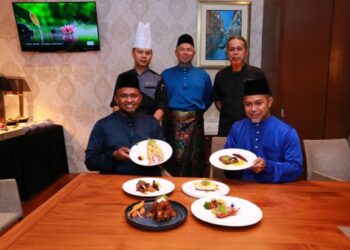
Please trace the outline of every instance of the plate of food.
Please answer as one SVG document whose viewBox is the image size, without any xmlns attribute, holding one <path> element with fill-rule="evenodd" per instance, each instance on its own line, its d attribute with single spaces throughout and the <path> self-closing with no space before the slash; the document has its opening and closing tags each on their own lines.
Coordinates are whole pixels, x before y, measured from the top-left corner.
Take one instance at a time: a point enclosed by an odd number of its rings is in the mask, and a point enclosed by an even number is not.
<svg viewBox="0 0 350 250">
<path fill-rule="evenodd" d="M 132 204 L 127 207 L 125 211 L 125 216 L 128 222 L 132 225 L 136 227 L 144 230 L 157 231 L 165 230 L 177 227 L 183 223 L 187 217 L 187 209 L 181 204 L 175 201 L 168 200 L 166 196 L 160 196 L 155 199 L 143 200 Z"/>
<path fill-rule="evenodd" d="M 186 182 L 182 185 L 182 191 L 187 195 L 195 198 L 199 198 L 213 196 L 224 196 L 228 194 L 230 190 L 228 186 L 225 184 L 221 182 L 205 179 L 200 179 L 196 180 L 193 180 Z"/>
<path fill-rule="evenodd" d="M 263 215 L 262 210 L 255 204 L 247 200 L 241 198 L 228 196 L 221 196 L 216 197 L 207 197 L 198 199 L 192 203 L 191 207 L 191 211 L 194 216 L 203 221 L 212 224 L 229 227 L 238 227 L 249 226 L 258 223 L 262 219 Z"/>
<path fill-rule="evenodd" d="M 247 150 L 235 148 L 229 148 L 225 149 L 219 150 L 215 152 L 210 156 L 209 160 L 212 166 L 225 170 L 235 171 L 236 170 L 241 170 L 246 169 L 252 166 L 254 162 L 257 157 L 253 152 Z"/>
<path fill-rule="evenodd" d="M 154 197 L 164 195 L 170 193 L 175 189 L 175 184 L 170 181 L 165 179 L 159 178 L 145 177 L 141 177 L 143 178 L 137 178 L 127 181 L 122 185 L 122 189 L 127 193 L 135 196 L 144 197 Z"/>
<path fill-rule="evenodd" d="M 131 160 L 135 163 L 142 166 L 154 166 L 159 165 L 167 161 L 171 156 L 173 152 L 171 146 L 167 142 L 160 140 L 153 139 L 149 139 L 136 143 L 130 150 L 129 155 Z"/>
</svg>

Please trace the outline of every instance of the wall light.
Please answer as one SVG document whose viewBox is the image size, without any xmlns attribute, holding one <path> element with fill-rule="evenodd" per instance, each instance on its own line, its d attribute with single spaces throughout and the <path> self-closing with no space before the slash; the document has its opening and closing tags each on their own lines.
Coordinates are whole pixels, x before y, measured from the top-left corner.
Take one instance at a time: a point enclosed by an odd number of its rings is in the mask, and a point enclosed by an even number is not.
<svg viewBox="0 0 350 250">
<path fill-rule="evenodd" d="M 24 105 L 23 92 L 27 91 L 31 91 L 27 83 L 24 78 L 18 77 L 1 75 L 0 73 L 0 123 L 6 123 L 6 115 L 5 108 L 6 110 L 4 99 L 4 95 L 9 94 L 14 95 L 18 95 L 19 99 L 19 115 L 16 120 L 19 120 L 24 119 Z"/>
</svg>

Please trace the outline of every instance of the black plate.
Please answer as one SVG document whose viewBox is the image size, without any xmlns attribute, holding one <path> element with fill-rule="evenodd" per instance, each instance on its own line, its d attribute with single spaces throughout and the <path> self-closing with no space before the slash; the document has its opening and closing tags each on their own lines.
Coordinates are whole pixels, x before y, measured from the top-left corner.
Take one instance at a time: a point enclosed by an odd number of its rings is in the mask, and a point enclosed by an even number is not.
<svg viewBox="0 0 350 250">
<path fill-rule="evenodd" d="M 179 203 L 174 201 L 168 200 L 176 213 L 176 217 L 173 218 L 169 221 L 165 222 L 155 222 L 153 218 L 148 218 L 145 216 L 141 218 L 140 217 L 132 218 L 128 216 L 128 212 L 131 211 L 132 207 L 136 204 L 140 202 L 136 202 L 128 206 L 125 211 L 125 216 L 128 222 L 132 225 L 136 227 L 144 230 L 157 231 L 165 230 L 169 229 L 174 228 L 182 224 L 185 220 L 187 216 L 187 210 L 183 205 Z M 146 211 L 149 211 L 154 201 L 154 199 L 148 199 L 150 200 L 145 200 L 145 207 Z"/>
</svg>

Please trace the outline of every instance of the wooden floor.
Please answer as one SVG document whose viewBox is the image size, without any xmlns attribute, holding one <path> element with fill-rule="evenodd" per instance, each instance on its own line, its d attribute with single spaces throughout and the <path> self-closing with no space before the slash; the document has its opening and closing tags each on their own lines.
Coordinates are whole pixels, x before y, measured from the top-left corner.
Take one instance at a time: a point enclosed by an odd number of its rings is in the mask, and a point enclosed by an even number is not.
<svg viewBox="0 0 350 250">
<path fill-rule="evenodd" d="M 66 174 L 62 176 L 49 186 L 48 187 L 32 197 L 29 200 L 22 202 L 24 217 L 26 216 L 33 211 L 43 203 L 72 180 L 79 174 L 75 173 L 72 173 L 74 174 Z"/>
</svg>

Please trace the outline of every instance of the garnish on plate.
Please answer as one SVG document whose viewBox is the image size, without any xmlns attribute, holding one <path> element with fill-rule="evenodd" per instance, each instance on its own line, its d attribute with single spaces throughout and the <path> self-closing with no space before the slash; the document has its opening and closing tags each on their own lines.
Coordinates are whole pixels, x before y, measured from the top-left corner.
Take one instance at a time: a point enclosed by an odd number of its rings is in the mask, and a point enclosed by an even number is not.
<svg viewBox="0 0 350 250">
<path fill-rule="evenodd" d="M 218 185 L 211 181 L 206 179 L 201 180 L 203 181 L 196 182 L 194 183 L 195 187 L 196 190 L 207 191 L 213 191 L 218 190 Z"/>
<path fill-rule="evenodd" d="M 238 158 L 244 161 L 244 162 L 248 162 L 246 158 L 239 154 L 235 153 L 233 153 L 233 156 Z"/>
<path fill-rule="evenodd" d="M 236 215 L 239 209 L 238 207 L 237 209 L 233 203 L 228 206 L 225 202 L 225 201 L 219 198 L 216 199 L 213 199 L 209 202 L 205 202 L 203 205 L 205 209 L 211 210 L 212 213 L 218 218 L 225 218 L 227 217 Z"/>
</svg>

